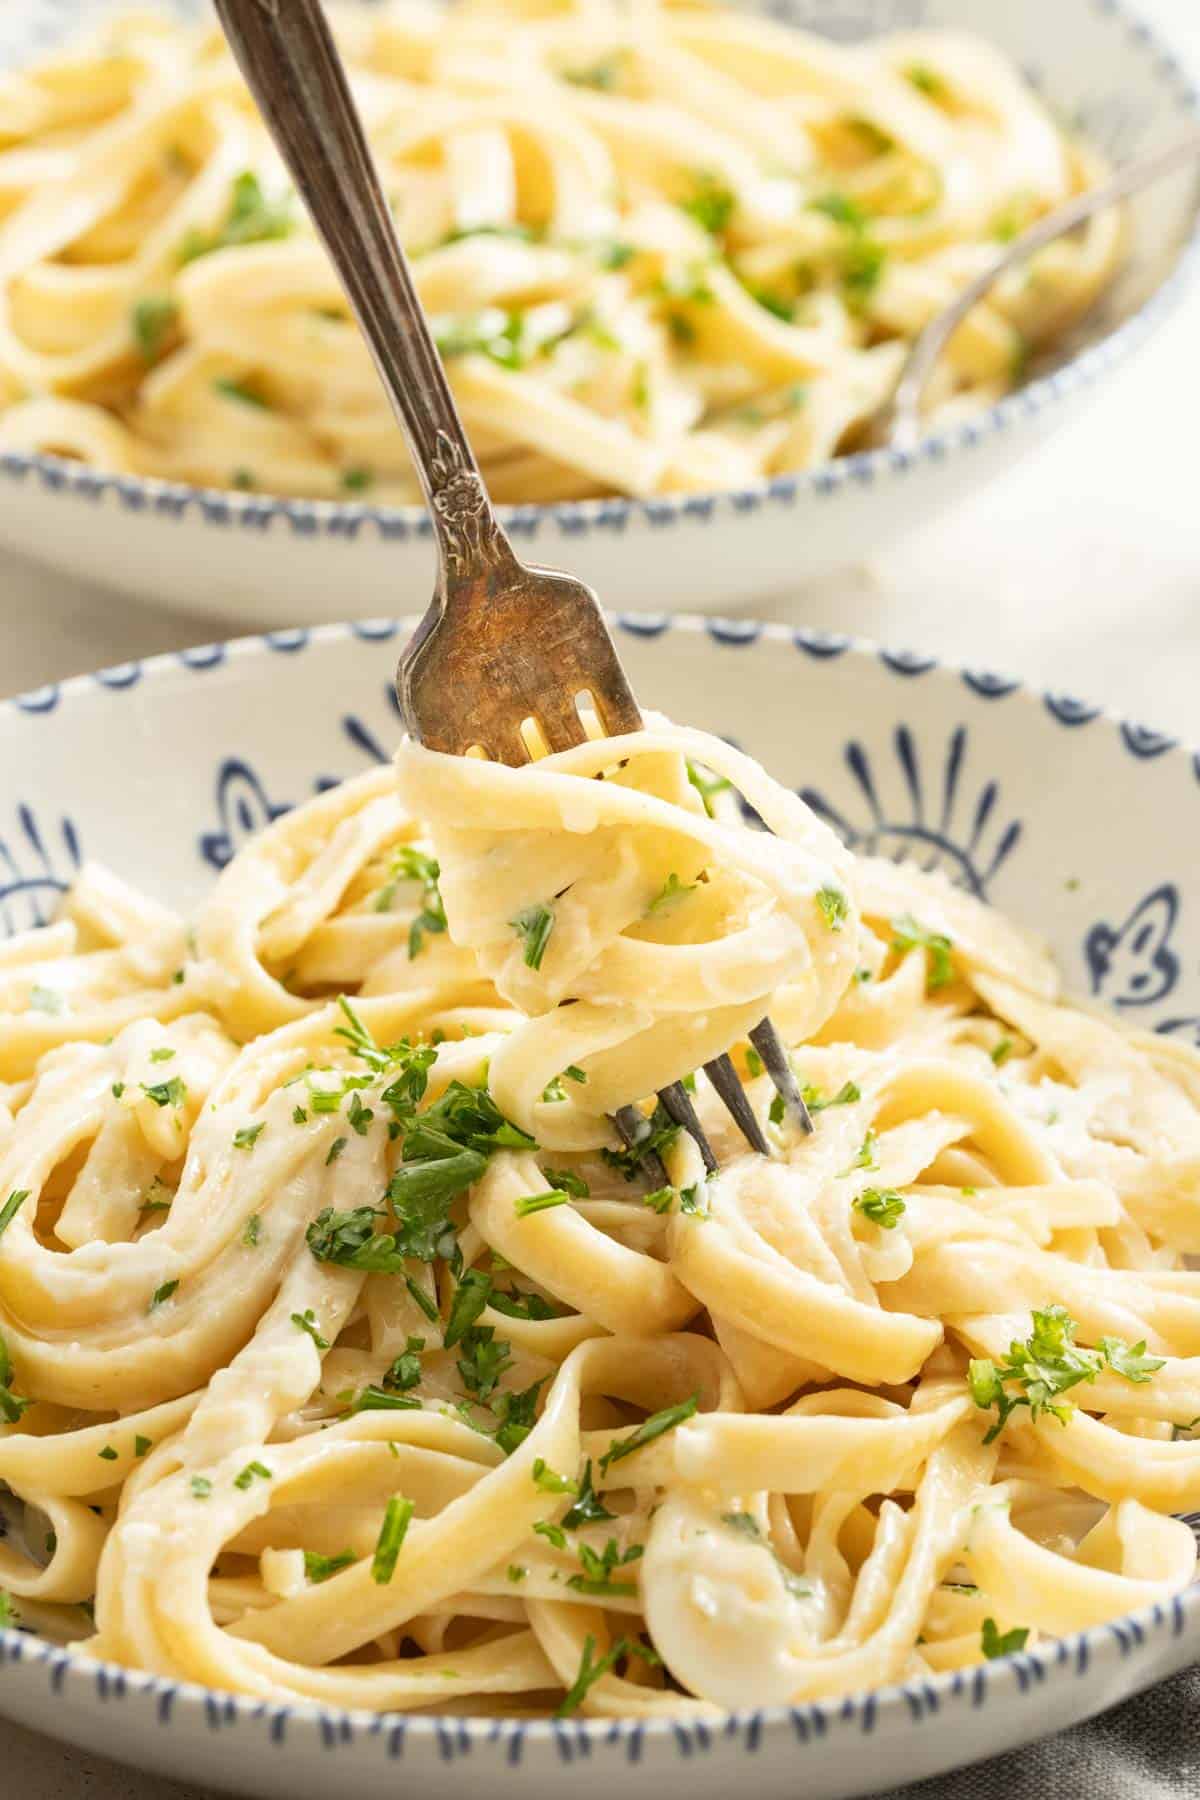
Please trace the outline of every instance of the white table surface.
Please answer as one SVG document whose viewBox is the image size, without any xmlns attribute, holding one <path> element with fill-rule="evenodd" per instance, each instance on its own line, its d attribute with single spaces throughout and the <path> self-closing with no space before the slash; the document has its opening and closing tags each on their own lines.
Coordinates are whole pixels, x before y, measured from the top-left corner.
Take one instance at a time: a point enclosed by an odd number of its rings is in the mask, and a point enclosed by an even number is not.
<svg viewBox="0 0 1200 1800">
<path fill-rule="evenodd" d="M 787 616 L 980 665 L 1007 669 L 1041 685 L 1076 693 L 1200 744 L 1200 464 L 1195 423 L 1200 382 L 1200 291 L 1185 303 L 1162 333 L 1115 377 L 1082 420 L 1002 481 L 879 560 L 798 595 Z M 212 622 L 160 612 L 0 556 L 0 693 L 12 693 L 68 674 L 212 638 Z M 17 1727 L 0 1723 L 4 1757 L 3 1790 L 23 1800 L 208 1800 L 207 1792 L 141 1775 L 59 1746 Z M 1195 0 L 1141 0 L 1142 12 L 1155 15 L 1200 60 L 1200 9 Z M 229 634 L 255 629 L 253 619 L 230 618 Z"/>
</svg>

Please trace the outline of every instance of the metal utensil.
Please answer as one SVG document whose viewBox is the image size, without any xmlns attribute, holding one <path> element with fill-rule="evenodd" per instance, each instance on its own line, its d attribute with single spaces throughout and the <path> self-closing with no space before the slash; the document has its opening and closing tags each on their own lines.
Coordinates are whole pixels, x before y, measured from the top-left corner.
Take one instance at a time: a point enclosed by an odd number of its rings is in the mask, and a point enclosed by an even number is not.
<svg viewBox="0 0 1200 1800">
<path fill-rule="evenodd" d="M 1200 129 L 1194 129 L 1172 146 L 1125 165 L 1100 186 L 1078 195 L 1043 217 L 1017 238 L 939 314 L 935 316 L 914 341 L 892 393 L 870 423 L 867 435 L 872 443 L 910 451 L 920 443 L 925 431 L 921 413 L 923 392 L 952 335 L 973 308 L 1005 273 L 1020 266 L 1049 244 L 1077 229 L 1098 213 L 1194 161 L 1200 161 Z"/>
<path fill-rule="evenodd" d="M 524 732 L 532 719 L 550 751 L 568 748 L 587 738 L 576 700 L 586 694 L 608 735 L 640 730 L 642 717 L 593 592 L 574 577 L 521 564 L 499 524 L 456 408 L 383 193 L 339 54 L 318 0 L 215 0 L 229 43 L 350 300 L 409 445 L 434 524 L 439 566 L 434 601 L 399 663 L 397 687 L 405 723 L 413 737 L 435 750 L 461 755 L 477 746 L 498 761 L 517 766 L 531 759 Z M 767 1019 L 749 1035 L 793 1121 L 806 1132 L 813 1126 L 783 1044 Z M 704 1065 L 714 1087 L 753 1149 L 765 1154 L 770 1148 L 728 1055 Z M 676 1081 L 658 1095 L 669 1117 L 693 1136 L 710 1171 L 718 1165 L 684 1086 Z M 617 1114 L 616 1125 L 632 1149 L 649 1133 L 642 1114 L 630 1106 Z"/>
</svg>

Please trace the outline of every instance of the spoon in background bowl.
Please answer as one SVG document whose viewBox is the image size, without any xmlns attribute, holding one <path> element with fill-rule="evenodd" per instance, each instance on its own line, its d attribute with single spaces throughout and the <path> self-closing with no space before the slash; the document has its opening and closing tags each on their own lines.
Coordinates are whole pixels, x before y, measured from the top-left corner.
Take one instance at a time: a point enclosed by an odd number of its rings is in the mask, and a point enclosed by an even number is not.
<svg viewBox="0 0 1200 1800">
<path fill-rule="evenodd" d="M 1079 228 L 1094 216 L 1192 162 L 1200 162 L 1200 128 L 1195 128 L 1173 145 L 1123 166 L 1101 185 L 1073 197 L 1028 228 L 926 325 L 911 347 L 891 395 L 868 422 L 862 435 L 868 446 L 913 451 L 927 432 L 920 408 L 924 391 L 951 337 L 972 310 L 1007 272 L 1019 267 L 1051 243 Z"/>
</svg>

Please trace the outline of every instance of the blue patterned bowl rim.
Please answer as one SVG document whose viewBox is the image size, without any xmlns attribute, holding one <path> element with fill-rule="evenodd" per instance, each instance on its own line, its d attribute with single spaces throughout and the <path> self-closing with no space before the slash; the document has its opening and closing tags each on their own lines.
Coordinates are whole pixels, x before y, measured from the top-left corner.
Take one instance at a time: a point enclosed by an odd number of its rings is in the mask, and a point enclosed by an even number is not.
<svg viewBox="0 0 1200 1800">
<path fill-rule="evenodd" d="M 47 1666 L 56 1693 L 71 1677 L 91 1682 L 102 1700 L 152 1695 L 160 1724 L 168 1724 L 177 1702 L 201 1708 L 214 1728 L 267 1721 L 277 1743 L 291 1720 L 314 1722 L 327 1747 L 386 1732 L 398 1752 L 408 1735 L 432 1741 L 445 1761 L 480 1744 L 500 1748 L 510 1762 L 519 1762 L 525 1742 L 554 1746 L 565 1765 L 601 1746 L 623 1746 L 630 1761 L 638 1761 L 646 1741 L 663 1740 L 684 1759 L 732 1738 L 752 1753 L 772 1728 L 787 1727 L 800 1745 L 825 1737 L 836 1726 L 871 1735 L 883 1715 L 915 1728 L 937 1718 L 944 1702 L 981 1707 L 996 1693 L 1019 1697 L 1037 1692 L 1055 1673 L 1085 1678 L 1096 1658 L 1115 1655 L 1122 1661 L 1163 1633 L 1175 1640 L 1200 1627 L 1200 1580 L 1183 1593 L 1109 1622 L 979 1665 L 838 1698 L 731 1712 L 723 1721 L 612 1719 L 497 1719 L 454 1714 L 380 1714 L 307 1702 L 265 1702 L 100 1661 L 12 1629 L 0 1629 L 0 1664 L 33 1661 Z M 1200 751 L 1102 708 L 991 671 L 973 670 L 926 654 L 885 649 L 866 640 L 751 620 L 623 612 L 612 617 L 618 633 L 654 639 L 674 630 L 705 635 L 716 649 L 744 649 L 765 639 L 820 663 L 850 655 L 874 659 L 901 682 L 937 676 L 961 683 L 982 705 L 1015 697 L 1042 706 L 1065 729 L 1103 721 L 1118 733 L 1125 750 L 1140 761 L 1169 752 L 1187 756 L 1200 783 Z M 212 672 L 229 660 L 271 653 L 289 656 L 347 638 L 384 644 L 410 631 L 415 618 L 359 621 L 254 635 L 127 663 L 0 701 L 0 715 L 25 715 L 34 731 L 64 703 L 98 695 L 112 702 L 150 680 Z M 1199 1537 L 1200 1513 L 1185 1516 Z"/>
<path fill-rule="evenodd" d="M 880 449 L 845 456 L 744 489 L 638 499 L 625 497 L 565 503 L 504 505 L 497 509 L 505 529 L 517 540 L 536 538 L 544 524 L 554 526 L 559 534 L 575 540 L 589 533 L 622 535 L 632 522 L 661 527 L 679 523 L 706 524 L 770 507 L 788 509 L 805 502 L 854 492 L 989 444 L 1102 379 L 1164 322 L 1200 267 L 1200 194 L 1198 190 L 1190 231 L 1166 277 L 1122 324 L 1066 362 L 973 417 L 924 438 L 914 450 Z M 0 476 L 19 483 L 32 478 L 45 490 L 97 502 L 112 494 L 125 510 L 179 519 L 198 512 L 202 523 L 262 532 L 279 519 L 296 535 L 356 539 L 366 526 L 391 542 L 432 538 L 431 524 L 424 506 L 295 499 L 204 487 L 152 477 L 109 473 L 50 454 L 0 451 Z M 1180 114 L 1200 124 L 1200 92 L 1178 55 L 1126 0 L 1090 0 L 1098 15 L 1126 29 L 1130 51 L 1154 64 L 1154 75 Z"/>
</svg>

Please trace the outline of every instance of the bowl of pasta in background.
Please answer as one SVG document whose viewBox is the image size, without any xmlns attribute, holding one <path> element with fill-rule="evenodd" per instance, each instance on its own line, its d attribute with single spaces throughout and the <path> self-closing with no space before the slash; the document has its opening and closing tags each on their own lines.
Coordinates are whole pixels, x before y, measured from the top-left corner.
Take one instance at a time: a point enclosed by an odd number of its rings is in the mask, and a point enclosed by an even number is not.
<svg viewBox="0 0 1200 1800">
<path fill-rule="evenodd" d="M 1165 1058 L 1200 1042 L 1200 890 L 1184 846 L 1197 808 L 1200 757 L 1142 725 L 1117 721 L 1069 694 L 1032 692 L 1006 677 L 775 626 L 627 615 L 615 619 L 620 650 L 643 701 L 739 745 L 829 820 L 854 851 L 937 871 L 1046 938 L 1070 992 L 1109 1008 Z M 818 1800 L 869 1793 L 1002 1751 L 1088 1717 L 1191 1661 L 1200 1628 L 1200 1585 L 1106 1623 L 874 1691 L 699 1719 L 370 1714 L 305 1701 L 250 1698 L 93 1660 L 32 1632 L 0 1628 L 0 1716 L 164 1774 L 255 1795 L 317 1800 L 339 1782 L 369 1800 L 405 1785 L 445 1800 L 483 1782 L 492 1793 L 546 1798 L 561 1791 L 723 1797 L 740 1777 L 768 1796 L 803 1791 Z M 364 775 L 393 752 L 400 730 L 390 674 L 409 627 L 382 621 L 277 633 L 114 668 L 0 703 L 0 962 L 19 953 L 19 934 L 50 920 L 81 866 L 95 859 L 185 916 L 252 837 L 342 779 Z M 1113 854 L 1113 818 L 1121 819 L 1120 855 Z"/>
<path fill-rule="evenodd" d="M 1049 250 L 956 340 L 941 408 L 916 451 L 862 450 L 855 432 L 889 385 L 908 335 L 1053 193 L 1059 129 L 1076 133 L 1072 179 L 1170 144 L 1197 114 L 1195 87 L 1175 57 L 1116 0 L 780 0 L 733 14 L 754 28 L 682 9 L 667 13 L 678 41 L 613 52 L 602 23 L 550 19 L 546 67 L 510 76 L 519 104 L 497 91 L 485 22 L 448 59 L 460 95 L 484 90 L 455 133 L 433 122 L 405 138 L 404 111 L 427 57 L 429 25 L 350 39 L 373 72 L 368 127 L 391 138 L 384 171 L 457 394 L 518 552 L 580 573 L 614 606 L 655 606 L 664 554 L 690 607 L 722 612 L 777 595 L 888 543 L 1031 451 L 1161 319 L 1185 280 L 1198 217 L 1195 181 L 1163 182 L 1078 240 Z M 164 604 L 270 624 L 314 622 L 336 608 L 369 618 L 432 580 L 432 542 L 398 439 L 329 269 L 281 191 L 279 169 L 211 71 L 151 37 L 68 66 L 48 103 L 35 78 L 4 90 L 17 127 L 0 156 L 0 271 L 8 301 L 0 342 L 0 542 L 58 568 Z M 35 65 L 107 4 L 34 0 L 0 20 L 0 64 Z M 983 166 L 992 198 L 963 242 L 948 224 Z M 967 94 L 993 134 L 981 163 L 953 125 Z M 614 220 L 607 189 L 615 162 L 639 209 Z M 900 34 L 869 66 L 844 60 L 858 41 Z M 793 26 L 820 35 L 793 63 L 780 52 Z M 927 36 L 941 29 L 989 41 L 993 53 Z"/>
</svg>

